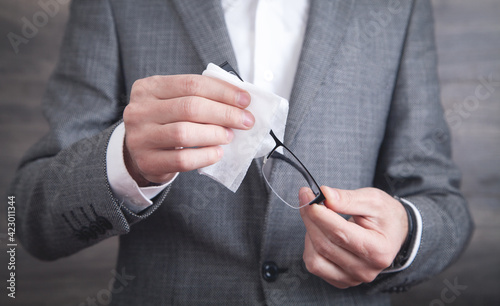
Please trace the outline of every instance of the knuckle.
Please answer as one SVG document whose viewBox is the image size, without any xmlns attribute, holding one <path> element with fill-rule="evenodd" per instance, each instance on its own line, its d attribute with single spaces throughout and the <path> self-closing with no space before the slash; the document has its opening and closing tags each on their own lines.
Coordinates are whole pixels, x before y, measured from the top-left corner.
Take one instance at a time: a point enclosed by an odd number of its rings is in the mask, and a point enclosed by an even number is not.
<svg viewBox="0 0 500 306">
<path fill-rule="evenodd" d="M 330 243 L 330 242 L 323 240 L 319 241 L 316 241 L 315 245 L 316 251 L 320 254 L 324 256 L 328 255 L 332 253 L 333 249 Z"/>
<path fill-rule="evenodd" d="M 212 130 L 212 135 L 214 140 L 221 144 L 228 144 L 229 142 L 228 136 L 226 129 L 222 127 L 214 127 Z"/>
<path fill-rule="evenodd" d="M 354 284 L 356 282 L 361 282 L 359 283 L 366 282 L 367 282 L 369 273 L 366 269 L 360 270 L 359 269 L 351 271 L 350 276 L 350 280 L 348 281 L 352 284 Z"/>
<path fill-rule="evenodd" d="M 349 237 L 344 231 L 337 229 L 336 229 L 332 231 L 331 236 L 329 236 L 329 238 L 333 243 L 338 245 L 340 246 L 344 246 L 349 245 L 350 242 Z"/>
<path fill-rule="evenodd" d="M 346 289 L 350 287 L 350 286 L 344 283 L 336 282 L 332 282 L 332 285 L 339 289 Z"/>
<path fill-rule="evenodd" d="M 357 282 L 350 279 L 345 278 L 347 277 L 343 277 L 341 278 L 331 278 L 327 280 L 328 282 L 329 283 L 339 289 L 343 289 L 341 290 L 347 289 L 351 287 L 356 286 Z"/>
<path fill-rule="evenodd" d="M 371 271 L 369 272 L 368 272 L 363 282 L 366 283 L 370 283 L 372 282 L 378 277 L 379 273 L 378 271 Z"/>
<path fill-rule="evenodd" d="M 318 275 L 322 270 L 320 262 L 318 258 L 313 256 L 304 256 L 304 261 L 306 269 L 311 273 L 315 275 Z"/>
<path fill-rule="evenodd" d="M 223 117 L 224 121 L 233 125 L 237 125 L 239 123 L 237 119 L 236 119 L 238 115 L 237 116 L 237 112 L 244 112 L 242 111 L 238 111 L 232 107 L 228 106 L 225 109 Z"/>
<path fill-rule="evenodd" d="M 148 92 L 147 87 L 147 82 L 149 82 L 145 79 L 137 79 L 133 84 L 131 90 L 130 100 L 133 101 L 142 99 L 146 96 Z"/>
<path fill-rule="evenodd" d="M 133 92 L 139 90 L 139 88 L 143 88 L 144 79 L 138 79 L 134 81 L 132 85 L 131 91 Z"/>
<path fill-rule="evenodd" d="M 196 95 L 199 93 L 202 86 L 201 78 L 194 76 L 189 75 L 191 76 L 186 76 L 184 80 L 184 86 L 185 92 L 191 95 Z"/>
<path fill-rule="evenodd" d="M 369 193 L 372 200 L 372 205 L 373 205 L 377 207 L 383 206 L 385 203 L 383 203 L 387 200 L 383 191 L 379 190 L 380 189 L 369 187 L 371 188 L 367 188 L 367 190 Z"/>
<path fill-rule="evenodd" d="M 356 254 L 358 254 L 359 257 L 364 258 L 369 258 L 372 253 L 371 246 L 366 244 L 365 242 L 360 242 L 358 243 L 352 244 L 353 249 Z"/>
<path fill-rule="evenodd" d="M 129 103 L 125 108 L 123 112 L 123 120 L 126 127 L 129 126 L 135 126 L 141 125 L 139 124 L 144 123 L 148 116 L 148 110 L 144 107 L 141 106 L 136 103 Z"/>
<path fill-rule="evenodd" d="M 187 153 L 186 155 L 184 150 L 178 150 L 174 156 L 172 161 L 174 165 L 175 168 L 180 172 L 184 172 L 189 171 L 193 169 L 193 163 L 189 157 Z"/>
<path fill-rule="evenodd" d="M 158 75 L 154 75 L 147 78 L 146 79 L 148 83 L 149 87 L 153 88 L 161 86 L 162 81 L 162 77 Z"/>
<path fill-rule="evenodd" d="M 355 283 L 356 281 L 358 286 L 361 283 L 371 283 L 378 275 L 378 273 L 374 271 L 364 271 L 362 272 L 357 274 L 355 279 L 354 280 Z"/>
<path fill-rule="evenodd" d="M 354 287 L 359 285 L 363 282 L 356 280 L 351 280 L 347 282 L 347 288 Z"/>
<path fill-rule="evenodd" d="M 131 125 L 135 123 L 136 113 L 136 108 L 134 104 L 128 104 L 125 108 L 123 114 L 123 118 L 125 125 Z"/>
<path fill-rule="evenodd" d="M 195 102 L 195 97 L 193 96 L 187 96 L 182 99 L 182 103 L 181 108 L 182 106 L 182 111 L 187 119 L 189 119 L 193 120 L 198 117 L 198 108 Z"/>
<path fill-rule="evenodd" d="M 388 267 L 392 264 L 395 255 L 393 255 L 391 251 L 389 251 L 388 247 L 384 246 L 383 248 L 372 248 L 369 250 L 370 254 L 369 260 L 371 268 L 372 267 L 378 270 L 382 270 Z"/>
<path fill-rule="evenodd" d="M 176 145 L 177 146 L 186 146 L 184 145 L 188 139 L 189 129 L 187 125 L 187 124 L 179 122 L 180 123 L 177 123 L 172 126 L 171 135 L 170 137 Z"/>
<path fill-rule="evenodd" d="M 386 200 L 382 191 L 377 189 L 375 189 L 372 191 L 374 202 L 377 203 L 379 205 L 383 205 L 385 200 Z"/>
<path fill-rule="evenodd" d="M 388 254 L 382 254 L 379 256 L 377 256 L 373 262 L 374 265 L 376 269 L 382 270 L 388 267 L 392 264 L 393 260 L 393 256 L 392 256 Z"/>
<path fill-rule="evenodd" d="M 365 258 L 370 261 L 370 265 L 376 269 L 381 270 L 386 268 L 392 264 L 393 257 L 390 246 L 385 243 L 378 241 L 379 242 L 371 241 L 373 242 L 368 242 L 358 247 L 359 254 Z"/>
</svg>

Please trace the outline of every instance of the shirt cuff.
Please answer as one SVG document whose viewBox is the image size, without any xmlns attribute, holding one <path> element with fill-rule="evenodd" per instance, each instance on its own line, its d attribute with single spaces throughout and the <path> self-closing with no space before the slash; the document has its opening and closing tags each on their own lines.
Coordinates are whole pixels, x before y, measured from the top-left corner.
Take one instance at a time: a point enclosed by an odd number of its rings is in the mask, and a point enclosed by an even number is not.
<svg viewBox="0 0 500 306">
<path fill-rule="evenodd" d="M 415 217 L 415 239 L 413 239 L 413 243 L 410 247 L 410 254 L 406 262 L 400 267 L 387 269 L 380 273 L 392 273 L 402 271 L 409 267 L 413 262 L 418 252 L 420 246 L 422 235 L 422 230 L 423 224 L 421 215 L 419 211 L 414 204 L 407 200 L 403 198 L 399 198 L 400 201 L 411 209 Z"/>
<path fill-rule="evenodd" d="M 108 144 L 106 156 L 107 174 L 108 180 L 112 191 L 117 198 L 128 208 L 135 213 L 138 213 L 147 208 L 153 204 L 151 200 L 173 182 L 178 173 L 169 181 L 159 186 L 139 187 L 135 181 L 130 175 L 125 165 L 123 154 L 123 148 L 125 133 L 125 127 L 123 122 L 116 127 L 111 136 Z"/>
</svg>

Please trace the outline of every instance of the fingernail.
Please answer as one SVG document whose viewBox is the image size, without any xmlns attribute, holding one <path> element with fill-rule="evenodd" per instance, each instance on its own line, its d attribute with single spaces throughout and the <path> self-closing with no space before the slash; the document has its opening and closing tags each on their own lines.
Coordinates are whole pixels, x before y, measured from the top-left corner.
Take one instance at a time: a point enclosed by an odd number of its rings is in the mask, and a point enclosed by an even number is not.
<svg viewBox="0 0 500 306">
<path fill-rule="evenodd" d="M 251 96 L 246 92 L 239 92 L 237 97 L 237 101 L 238 105 L 245 108 L 246 107 L 250 104 L 251 100 Z"/>
<path fill-rule="evenodd" d="M 234 133 L 232 129 L 226 128 L 226 132 L 227 138 L 228 143 L 231 142 L 234 137 Z"/>
<path fill-rule="evenodd" d="M 248 111 L 244 111 L 243 118 L 243 125 L 245 125 L 247 127 L 252 127 L 254 124 L 255 119 L 254 119 L 253 115 L 249 112 Z"/>
</svg>

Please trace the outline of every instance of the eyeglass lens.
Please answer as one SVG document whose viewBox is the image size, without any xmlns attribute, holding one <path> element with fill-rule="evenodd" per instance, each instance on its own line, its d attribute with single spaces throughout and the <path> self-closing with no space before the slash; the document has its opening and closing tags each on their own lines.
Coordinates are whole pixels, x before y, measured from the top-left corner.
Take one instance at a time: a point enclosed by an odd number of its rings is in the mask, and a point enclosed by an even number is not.
<svg viewBox="0 0 500 306">
<path fill-rule="evenodd" d="M 319 195 L 320 191 L 313 179 L 294 155 L 285 147 L 280 146 L 282 153 L 275 150 L 269 155 L 263 166 L 263 174 L 266 181 L 274 193 L 284 202 L 292 208 L 298 209 L 309 204 L 310 203 L 304 203 L 300 204 L 298 193 L 301 187 L 310 187 L 315 195 Z"/>
</svg>

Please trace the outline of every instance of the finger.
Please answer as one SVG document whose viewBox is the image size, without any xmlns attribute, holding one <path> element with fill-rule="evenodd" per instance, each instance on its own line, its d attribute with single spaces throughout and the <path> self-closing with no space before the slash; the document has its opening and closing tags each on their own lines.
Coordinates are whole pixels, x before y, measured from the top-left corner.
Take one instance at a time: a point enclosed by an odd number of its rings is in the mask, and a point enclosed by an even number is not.
<svg viewBox="0 0 500 306">
<path fill-rule="evenodd" d="M 315 206 L 311 207 L 303 209 L 304 211 L 302 218 L 309 236 L 312 241 L 317 252 L 324 257 L 333 262 L 343 266 L 347 265 L 352 266 L 359 262 L 360 260 L 358 255 L 350 251 L 350 247 L 343 248 L 351 242 L 335 233 L 335 229 L 334 224 L 331 224 L 327 227 L 320 227 L 311 219 L 310 215 L 314 214 Z M 353 259 L 346 259 L 351 258 Z"/>
<path fill-rule="evenodd" d="M 237 107 L 244 108 L 250 104 L 250 95 L 245 91 L 235 86 L 223 81 L 200 75 L 175 75 L 171 76 L 156 76 L 141 80 L 148 85 L 143 85 L 150 89 L 153 95 L 160 99 L 168 99 L 189 96 L 195 96 L 202 97 Z"/>
<path fill-rule="evenodd" d="M 339 267 L 349 278 L 351 280 L 358 282 L 371 282 L 379 274 L 380 270 L 378 267 L 373 266 L 369 255 L 361 257 L 358 255 L 337 245 L 330 241 L 327 235 L 313 223 L 309 223 L 307 226 L 307 234 L 317 254 Z"/>
<path fill-rule="evenodd" d="M 384 214 L 385 208 L 380 206 L 390 204 L 394 201 L 394 199 L 381 190 L 374 188 L 363 188 L 355 190 L 345 190 L 337 189 L 326 186 L 322 186 L 321 189 L 326 199 L 324 203 L 327 207 L 336 212 L 348 215 L 370 217 L 379 217 Z"/>
<path fill-rule="evenodd" d="M 150 130 L 147 142 L 148 147 L 159 149 L 169 149 L 177 147 L 182 147 L 186 148 L 193 147 L 199 147 L 223 145 L 230 143 L 234 136 L 234 132 L 230 129 L 219 126 L 193 123 L 189 122 L 177 122 L 177 123 L 155 126 Z"/>
<path fill-rule="evenodd" d="M 302 207 L 306 204 L 311 202 L 315 197 L 313 192 L 312 191 L 309 187 L 302 187 L 299 191 L 299 198 L 300 206 Z"/>
<path fill-rule="evenodd" d="M 254 125 L 255 119 L 253 115 L 248 111 L 201 97 L 182 97 L 174 99 L 157 101 L 147 106 L 150 107 L 148 114 L 149 119 L 160 124 L 184 121 L 218 125 L 231 128 L 242 129 L 249 129 Z"/>
<path fill-rule="evenodd" d="M 336 261 L 342 257 L 349 256 L 353 257 L 357 257 L 357 255 L 352 253 L 348 249 L 344 249 L 339 242 L 337 237 L 330 232 L 331 231 L 324 232 L 322 227 L 320 227 L 310 219 L 309 214 L 316 208 L 311 207 L 310 209 L 306 209 L 302 217 L 304 223 L 308 234 L 314 245 L 317 252 L 329 260 L 333 262 L 340 263 Z"/>
<path fill-rule="evenodd" d="M 143 152 L 141 156 L 135 158 L 139 170 L 144 177 L 151 182 L 157 183 L 163 181 L 166 174 L 178 172 L 185 172 L 201 168 L 215 163 L 221 159 L 223 154 L 223 149 L 219 146 L 215 146 L 213 147 L 191 148 L 175 150 L 156 150 Z"/>
<path fill-rule="evenodd" d="M 378 238 L 372 231 L 367 230 L 352 222 L 346 220 L 335 212 L 327 207 L 322 205 L 309 205 L 301 209 L 301 215 L 308 231 L 316 228 L 324 234 L 326 240 L 348 251 L 361 258 L 370 258 L 370 252 L 374 247 Z M 326 249 L 329 246 L 325 245 Z"/>
<path fill-rule="evenodd" d="M 343 289 L 353 286 L 357 285 L 361 282 L 354 281 L 341 267 L 318 254 L 314 247 L 313 243 L 308 233 L 306 233 L 305 241 L 305 245 L 303 257 L 304 262 L 308 271 L 313 274 L 323 279 L 332 285 L 338 288 Z"/>
<path fill-rule="evenodd" d="M 321 228 L 325 228 L 329 231 L 333 231 L 337 228 L 343 226 L 345 219 L 340 216 L 333 211 L 322 205 L 309 205 L 307 206 L 303 206 L 300 210 L 301 216 L 303 220 L 307 230 L 318 227 L 318 225 L 314 222 L 318 221 L 322 226 Z M 307 187 L 304 187 L 299 190 L 299 200 L 301 205 L 308 203 L 315 197 L 311 189 Z M 340 240 L 336 237 L 333 237 L 337 239 L 331 241 L 339 240 L 337 243 L 339 246 L 345 244 L 345 239 Z M 321 186 L 322 189 L 327 186 Z"/>
</svg>

